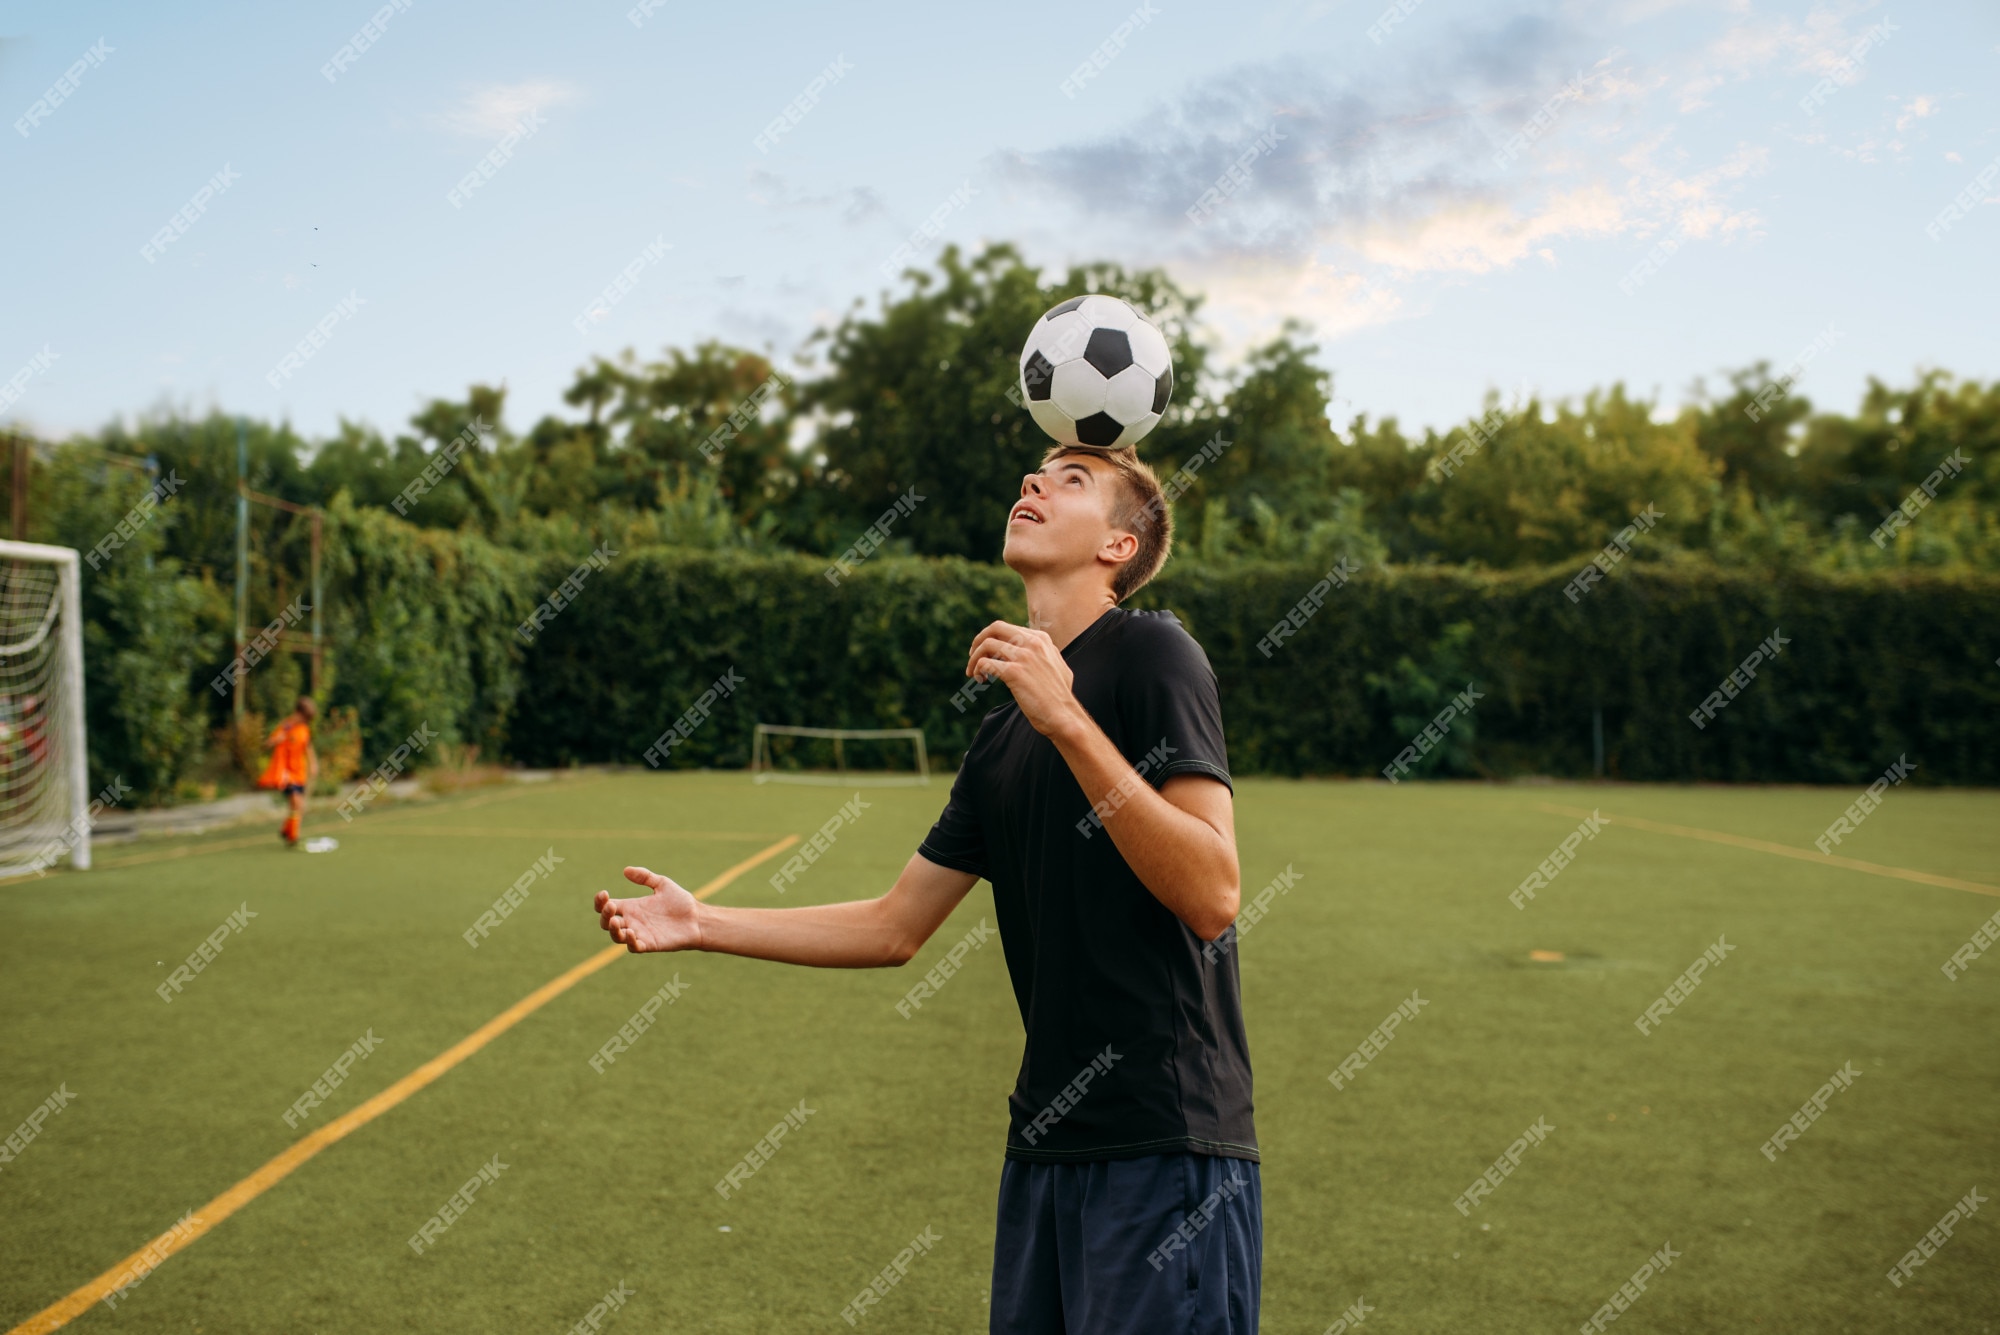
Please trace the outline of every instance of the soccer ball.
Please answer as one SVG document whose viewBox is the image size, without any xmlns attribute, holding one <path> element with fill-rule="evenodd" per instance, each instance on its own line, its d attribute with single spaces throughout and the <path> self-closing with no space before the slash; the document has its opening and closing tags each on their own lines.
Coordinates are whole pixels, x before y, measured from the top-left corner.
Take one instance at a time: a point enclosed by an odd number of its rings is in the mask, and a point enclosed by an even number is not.
<svg viewBox="0 0 2000 1335">
<path fill-rule="evenodd" d="M 1060 444 L 1108 449 L 1132 446 L 1154 428 L 1168 404 L 1172 389 L 1171 360 L 1167 341 L 1159 329 L 1123 300 L 1105 295 L 1087 295 L 1059 303 L 1036 322 L 1021 353 L 1019 379 L 1026 406 L 1037 423 Z"/>
</svg>

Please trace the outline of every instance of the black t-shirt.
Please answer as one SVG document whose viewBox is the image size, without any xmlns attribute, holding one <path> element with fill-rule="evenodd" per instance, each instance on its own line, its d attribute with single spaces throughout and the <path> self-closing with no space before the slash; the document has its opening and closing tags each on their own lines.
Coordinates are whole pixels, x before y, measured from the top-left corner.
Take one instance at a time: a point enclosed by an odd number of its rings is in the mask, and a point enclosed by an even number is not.
<svg viewBox="0 0 2000 1335">
<path fill-rule="evenodd" d="M 1025 1052 L 1010 1104 L 1009 1159 L 1070 1162 L 1186 1151 L 1256 1161 L 1250 1074 L 1235 950 L 1212 951 L 1149 891 L 1124 861 L 1058 750 L 1009 701 L 987 714 L 954 782 L 948 805 L 918 850 L 927 860 L 990 880 L 1007 963 L 1026 1032 Z M 1172 775 L 1194 773 L 1230 783 L 1215 677 L 1205 653 L 1171 613 L 1109 610 L 1065 648 L 1075 696 L 1123 754 L 1156 789 Z"/>
</svg>

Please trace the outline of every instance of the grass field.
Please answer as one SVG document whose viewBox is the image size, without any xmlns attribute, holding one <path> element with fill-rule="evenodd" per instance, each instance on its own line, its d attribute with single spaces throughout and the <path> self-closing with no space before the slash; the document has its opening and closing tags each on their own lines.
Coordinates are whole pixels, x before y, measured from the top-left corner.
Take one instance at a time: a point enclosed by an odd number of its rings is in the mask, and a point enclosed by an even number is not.
<svg viewBox="0 0 2000 1335">
<path fill-rule="evenodd" d="M 1681 1253 L 1620 1319 L 1623 1331 L 2000 1331 L 2000 1205 L 1981 1210 L 1901 1289 L 1884 1276 L 1968 1190 L 2000 1187 L 2000 951 L 1949 981 L 1939 968 L 2000 905 L 1993 895 L 1615 823 L 1523 911 L 1507 895 L 1589 810 L 1806 850 L 1854 795 L 1832 790 L 1242 782 L 1237 800 L 1246 891 L 1291 866 L 1303 878 L 1241 942 L 1266 1190 L 1265 1332 L 1321 1333 L 1364 1297 L 1366 1332 L 1574 1332 L 1663 1245 Z M 860 1323 L 875 1333 L 984 1331 L 994 1189 L 1021 1032 L 996 942 L 907 1020 L 893 1003 L 992 906 L 983 884 L 908 969 L 823 973 L 707 956 L 622 958 L 577 981 L 425 1088 L 322 1150 L 160 1266 L 113 1311 L 94 1303 L 72 1328 L 156 1332 L 563 1332 L 620 1282 L 635 1295 L 603 1324 L 608 1332 L 847 1330 L 839 1311 L 924 1228 L 944 1239 Z M 100 870 L 0 886 L 0 1119 L 9 1130 L 60 1086 L 74 1096 L 0 1174 L 0 1331 L 23 1323 L 604 947 L 588 902 L 629 861 L 665 870 L 692 888 L 829 817 L 846 791 L 751 785 L 742 775 L 581 775 L 308 824 L 343 841 L 332 856 L 287 854 L 263 831 L 102 848 Z M 1840 853 L 1885 866 L 2000 887 L 2000 794 L 1897 789 Z M 716 891 L 717 902 L 762 905 L 850 898 L 886 888 L 944 801 L 944 787 L 866 792 L 867 812 L 782 898 L 763 863 Z M 1846 1062 L 1864 1073 L 1773 1163 L 1758 1148 Z M 1735 948 L 1648 1037 L 1632 1021 L 1719 936 Z M 1428 1003 L 1344 1090 L 1326 1077 L 1414 989 Z M 712 1188 L 802 1098 L 814 1113 L 731 1200 Z M 1538 1118 L 1555 1128 L 1467 1218 L 1452 1202 Z M 475 950 L 460 934 L 548 849 L 563 860 Z M 677 975 L 681 996 L 601 1074 L 588 1062 L 646 999 Z M 371 1029 L 380 1044 L 295 1131 L 282 1113 Z M 507 1168 L 421 1256 L 405 1242 L 495 1156 Z M 169 1004 L 155 993 L 172 969 L 244 904 L 255 914 Z"/>
</svg>

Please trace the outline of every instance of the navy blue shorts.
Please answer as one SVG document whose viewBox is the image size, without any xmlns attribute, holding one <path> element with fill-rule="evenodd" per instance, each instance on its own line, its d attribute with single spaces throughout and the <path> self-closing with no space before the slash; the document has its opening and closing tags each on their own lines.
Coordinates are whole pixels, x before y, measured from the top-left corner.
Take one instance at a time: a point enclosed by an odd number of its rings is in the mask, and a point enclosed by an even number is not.
<svg viewBox="0 0 2000 1335">
<path fill-rule="evenodd" d="M 1179 1152 L 1130 1159 L 1050 1164 L 1009 1159 L 1004 1164 L 999 1195 L 990 1330 L 998 1335 L 1256 1335 L 1261 1279 L 1261 1182 L 1256 1162 Z"/>
</svg>

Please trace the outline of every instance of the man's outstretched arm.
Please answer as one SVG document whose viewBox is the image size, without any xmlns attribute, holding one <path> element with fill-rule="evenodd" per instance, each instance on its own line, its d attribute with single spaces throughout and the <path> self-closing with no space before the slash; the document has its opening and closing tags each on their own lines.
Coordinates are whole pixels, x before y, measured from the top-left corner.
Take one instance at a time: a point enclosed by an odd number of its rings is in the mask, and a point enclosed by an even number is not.
<svg viewBox="0 0 2000 1335">
<path fill-rule="evenodd" d="M 603 890 L 595 897 L 602 927 L 631 952 L 702 950 L 818 967 L 857 968 L 899 965 L 910 959 L 978 881 L 971 873 L 948 869 L 914 854 L 891 889 L 881 898 L 783 909 L 739 908 L 702 903 L 669 878 L 641 867 L 626 867 L 626 878 L 652 892 L 639 898 L 615 899 Z"/>
</svg>

